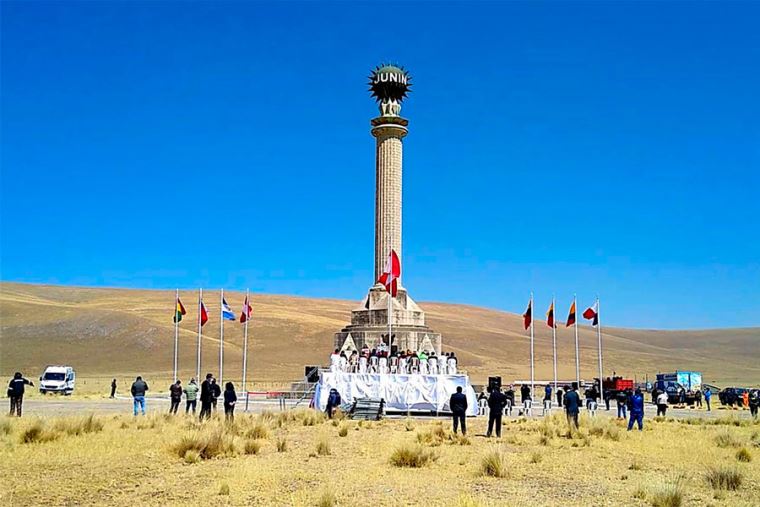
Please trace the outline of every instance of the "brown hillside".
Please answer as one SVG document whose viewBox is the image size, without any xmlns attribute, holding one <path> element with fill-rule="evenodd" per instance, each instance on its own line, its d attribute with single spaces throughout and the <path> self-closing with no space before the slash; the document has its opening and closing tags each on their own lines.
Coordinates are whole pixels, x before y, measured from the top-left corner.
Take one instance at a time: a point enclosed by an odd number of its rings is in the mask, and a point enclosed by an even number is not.
<svg viewBox="0 0 760 507">
<path fill-rule="evenodd" d="M 0 374 L 6 376 L 18 368 L 33 373 L 52 363 L 74 365 L 80 376 L 132 375 L 138 373 L 150 375 L 170 375 L 174 329 L 172 323 L 173 291 L 86 288 L 0 283 Z M 653 331 L 608 328 L 603 331 L 605 374 L 615 371 L 628 376 L 652 376 L 658 371 L 689 369 L 702 371 L 706 381 L 721 384 L 757 384 L 760 380 L 760 328 L 701 331 Z M 331 347 L 333 333 L 347 323 L 355 301 L 264 295 L 253 295 L 254 316 L 250 330 L 250 370 L 256 381 L 283 382 L 301 377 L 304 365 L 325 363 Z M 423 302 L 431 327 L 444 334 L 444 350 L 455 350 L 463 367 L 479 382 L 489 375 L 500 375 L 509 381 L 529 377 L 529 342 L 519 315 L 470 306 Z M 181 291 L 180 296 L 188 311 L 180 331 L 180 368 L 184 379 L 195 372 L 195 350 L 197 334 L 197 292 Z M 219 313 L 218 292 L 210 292 L 204 298 L 212 320 L 204 327 L 203 370 L 215 371 L 218 363 Z M 225 325 L 225 374 L 239 376 L 241 360 L 242 325 L 229 321 Z M 536 325 L 536 378 L 549 379 L 552 371 L 551 332 L 546 326 Z M 580 329 L 582 378 L 591 378 L 597 372 L 596 331 L 585 326 Z M 574 377 L 573 329 L 558 328 L 559 370 L 563 380 Z M 240 310 L 243 294 L 228 291 L 226 298 L 236 312 Z"/>
</svg>

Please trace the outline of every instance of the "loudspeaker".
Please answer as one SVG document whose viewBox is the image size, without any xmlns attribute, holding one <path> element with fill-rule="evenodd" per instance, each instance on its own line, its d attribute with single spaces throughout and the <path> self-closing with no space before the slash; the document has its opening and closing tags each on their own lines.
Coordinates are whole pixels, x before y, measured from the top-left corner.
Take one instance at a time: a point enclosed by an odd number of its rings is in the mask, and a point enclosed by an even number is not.
<svg viewBox="0 0 760 507">
<path fill-rule="evenodd" d="M 488 380 L 488 390 L 489 392 L 495 389 L 500 390 L 501 390 L 502 381 L 500 376 L 495 376 L 497 377 L 489 377 Z"/>
<path fill-rule="evenodd" d="M 319 381 L 319 366 L 304 366 L 304 377 L 306 378 L 306 382 L 315 383 Z"/>
</svg>

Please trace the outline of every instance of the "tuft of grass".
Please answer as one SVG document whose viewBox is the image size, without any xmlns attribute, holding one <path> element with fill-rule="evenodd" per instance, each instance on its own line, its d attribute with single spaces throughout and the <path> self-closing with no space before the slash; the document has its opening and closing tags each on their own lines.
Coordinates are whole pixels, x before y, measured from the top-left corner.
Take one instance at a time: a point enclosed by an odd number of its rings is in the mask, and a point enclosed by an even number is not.
<svg viewBox="0 0 760 507">
<path fill-rule="evenodd" d="M 346 425 L 342 425 L 339 430 L 338 433 L 339 437 L 346 437 L 348 434 L 348 426 Z"/>
<path fill-rule="evenodd" d="M 54 426 L 56 430 L 71 436 L 76 436 L 91 433 L 96 433 L 102 431 L 104 427 L 104 423 L 93 414 L 88 414 L 90 415 L 81 418 L 67 419 L 59 419 Z"/>
<path fill-rule="evenodd" d="M 0 435 L 8 435 L 11 433 L 13 428 L 10 419 L 11 418 L 5 417 L 0 421 Z"/>
<path fill-rule="evenodd" d="M 508 477 L 508 465 L 506 455 L 501 449 L 495 448 L 486 453 L 481 459 L 480 466 L 480 475 L 499 478 Z"/>
<path fill-rule="evenodd" d="M 543 446 L 547 446 L 550 445 L 550 438 L 544 435 L 542 435 L 539 440 L 539 444 Z"/>
<path fill-rule="evenodd" d="M 185 452 L 184 459 L 185 463 L 190 464 L 194 464 L 199 463 L 201 460 L 200 454 L 195 450 L 189 449 Z"/>
<path fill-rule="evenodd" d="M 276 445 L 276 449 L 278 453 L 283 453 L 287 451 L 287 441 L 285 438 L 281 438 L 277 440 Z"/>
<path fill-rule="evenodd" d="M 452 445 L 466 446 L 471 445 L 471 441 L 468 436 L 461 434 L 455 434 L 451 436 L 449 443 Z"/>
<path fill-rule="evenodd" d="M 394 466 L 398 467 L 421 468 L 437 460 L 437 456 L 434 452 L 419 445 L 402 445 L 394 450 L 390 458 L 390 463 Z"/>
<path fill-rule="evenodd" d="M 317 500 L 315 504 L 316 507 L 333 507 L 337 505 L 337 499 L 334 493 L 330 490 L 324 490 L 321 494 Z"/>
<path fill-rule="evenodd" d="M 666 483 L 655 485 L 650 491 L 649 498 L 650 504 L 654 507 L 681 507 L 683 504 L 684 491 L 682 483 L 683 481 L 681 475 L 675 479 Z"/>
<path fill-rule="evenodd" d="M 229 496 L 230 492 L 230 488 L 228 484 L 226 482 L 222 482 L 220 486 L 218 494 L 221 496 Z"/>
<path fill-rule="evenodd" d="M 480 507 L 481 504 L 475 499 L 472 496 L 464 494 L 460 494 L 455 505 L 457 507 Z"/>
<path fill-rule="evenodd" d="M 637 499 L 644 500 L 646 500 L 647 496 L 647 491 L 643 485 L 639 484 L 636 488 L 633 493 L 633 497 Z"/>
<path fill-rule="evenodd" d="M 636 459 L 634 459 L 634 461 L 629 465 L 628 469 L 631 470 L 635 471 L 639 471 L 643 469 L 643 467 L 640 462 Z"/>
<path fill-rule="evenodd" d="M 316 448 L 317 455 L 322 456 L 331 455 L 331 450 L 329 442 L 326 437 L 322 437 L 318 442 Z"/>
<path fill-rule="evenodd" d="M 256 440 L 261 439 L 267 439 L 269 436 L 269 431 L 267 427 L 261 422 L 257 422 L 247 430 L 246 435 L 247 438 Z"/>
<path fill-rule="evenodd" d="M 405 420 L 404 427 L 407 432 L 413 431 L 415 428 L 415 426 L 411 418 L 408 418 Z"/>
<path fill-rule="evenodd" d="M 50 430 L 46 428 L 42 421 L 36 419 L 32 424 L 23 430 L 20 435 L 20 443 L 42 443 L 56 440 L 60 435 L 59 433 Z"/>
<path fill-rule="evenodd" d="M 244 447 L 244 453 L 248 455 L 256 455 L 260 453 L 261 447 L 261 442 L 257 440 L 250 439 L 245 442 Z"/>
<path fill-rule="evenodd" d="M 194 432 L 183 436 L 172 448 L 175 453 L 180 457 L 184 457 L 188 450 L 196 451 L 203 460 L 224 456 L 232 456 L 238 453 L 235 448 L 234 439 L 219 428 L 207 433 L 199 432 Z"/>
<path fill-rule="evenodd" d="M 743 481 L 743 474 L 739 469 L 734 466 L 721 465 L 710 467 L 705 474 L 705 479 L 712 488 L 716 490 L 726 490 L 735 491 L 740 487 Z"/>
<path fill-rule="evenodd" d="M 737 451 L 737 452 L 735 456 L 737 460 L 738 461 L 747 463 L 752 461 L 752 456 L 749 450 L 743 447 Z"/>
<path fill-rule="evenodd" d="M 543 458 L 543 455 L 539 452 L 533 452 L 531 455 L 530 459 L 530 463 L 537 464 L 541 462 Z"/>
<path fill-rule="evenodd" d="M 715 438 L 715 442 L 717 446 L 722 448 L 733 447 L 740 447 L 741 443 L 739 439 L 728 429 L 723 429 L 716 434 Z"/>
</svg>

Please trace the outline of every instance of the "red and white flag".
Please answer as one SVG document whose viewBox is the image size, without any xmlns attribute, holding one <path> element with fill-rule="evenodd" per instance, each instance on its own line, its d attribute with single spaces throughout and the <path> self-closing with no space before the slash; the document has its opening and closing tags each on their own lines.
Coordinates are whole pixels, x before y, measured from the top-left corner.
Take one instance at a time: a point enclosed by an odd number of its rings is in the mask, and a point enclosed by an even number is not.
<svg viewBox="0 0 760 507">
<path fill-rule="evenodd" d="M 598 308 L 598 300 L 593 306 L 586 309 L 583 313 L 584 319 L 588 320 L 592 320 L 592 326 L 597 326 L 599 321 Z"/>
<path fill-rule="evenodd" d="M 242 309 L 242 311 L 239 319 L 241 323 L 245 323 L 246 321 L 250 320 L 252 313 L 252 307 L 249 302 L 248 296 L 246 296 Z"/>
<path fill-rule="evenodd" d="M 530 327 L 532 320 L 532 299 L 531 299 L 527 308 L 524 314 L 523 313 L 524 322 L 524 326 L 526 330 Z"/>
<path fill-rule="evenodd" d="M 392 297 L 396 297 L 397 293 L 398 283 L 401 273 L 400 261 L 395 251 L 391 249 L 384 271 L 378 279 L 378 283 L 382 284 L 391 295 Z"/>
<path fill-rule="evenodd" d="M 200 302 L 200 313 L 199 315 L 201 328 L 208 320 L 208 314 L 205 305 L 201 300 Z"/>
</svg>

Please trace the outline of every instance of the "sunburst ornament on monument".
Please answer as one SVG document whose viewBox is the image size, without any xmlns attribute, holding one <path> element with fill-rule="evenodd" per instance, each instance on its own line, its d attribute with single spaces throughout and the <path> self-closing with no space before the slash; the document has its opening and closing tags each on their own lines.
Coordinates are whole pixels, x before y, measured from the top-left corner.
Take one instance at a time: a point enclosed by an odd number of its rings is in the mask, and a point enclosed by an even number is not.
<svg viewBox="0 0 760 507">
<path fill-rule="evenodd" d="M 371 95 L 379 104 L 381 114 L 395 116 L 400 113 L 401 103 L 407 96 L 411 89 L 411 75 L 401 66 L 393 64 L 381 64 L 372 71 L 369 77 L 369 90 Z"/>
</svg>

